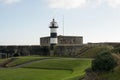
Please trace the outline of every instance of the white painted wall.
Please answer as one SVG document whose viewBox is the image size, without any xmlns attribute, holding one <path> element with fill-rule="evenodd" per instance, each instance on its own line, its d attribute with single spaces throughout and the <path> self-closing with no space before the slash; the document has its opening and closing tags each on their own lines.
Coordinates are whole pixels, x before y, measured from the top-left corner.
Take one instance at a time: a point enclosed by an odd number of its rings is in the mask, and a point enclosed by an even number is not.
<svg viewBox="0 0 120 80">
<path fill-rule="evenodd" d="M 51 33 L 57 33 L 57 29 L 55 28 L 51 28 L 50 31 L 51 29 Z"/>
<path fill-rule="evenodd" d="M 57 38 L 50 38 L 50 44 L 57 44 L 58 42 Z"/>
</svg>

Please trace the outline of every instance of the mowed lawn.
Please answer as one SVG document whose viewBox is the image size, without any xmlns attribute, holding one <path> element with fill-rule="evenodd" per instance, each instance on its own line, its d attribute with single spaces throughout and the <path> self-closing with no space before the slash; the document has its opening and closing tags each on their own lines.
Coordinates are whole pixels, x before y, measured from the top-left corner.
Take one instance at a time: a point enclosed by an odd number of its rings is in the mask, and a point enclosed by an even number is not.
<svg viewBox="0 0 120 80">
<path fill-rule="evenodd" d="M 1 67 L 0 72 L 0 80 L 77 80 L 85 74 L 85 69 L 89 68 L 90 66 L 91 68 L 91 59 L 86 59 L 70 58 L 49 58 L 51 59 L 40 60 L 33 62 L 29 64 L 27 64 L 19 68 L 8 68 L 2 69 Z M 15 61 L 11 63 L 15 65 L 15 63 L 17 62 L 15 62 Z M 19 57 L 19 61 L 21 61 L 20 59 L 24 59 Z M 22 62 L 23 64 L 23 61 Z"/>
<path fill-rule="evenodd" d="M 16 69 L 0 69 L 0 80 L 61 80 L 65 77 L 69 76 L 71 73 L 71 71 L 65 70 L 52 70 L 38 69 L 32 69 L 22 68 L 18 68 Z"/>
<path fill-rule="evenodd" d="M 52 58 L 50 57 L 36 57 L 32 56 L 29 56 L 25 57 L 21 57 L 15 58 L 17 59 L 13 61 L 6 65 L 7 67 L 11 67 L 23 64 L 28 62 L 40 60 L 45 59 Z"/>
</svg>

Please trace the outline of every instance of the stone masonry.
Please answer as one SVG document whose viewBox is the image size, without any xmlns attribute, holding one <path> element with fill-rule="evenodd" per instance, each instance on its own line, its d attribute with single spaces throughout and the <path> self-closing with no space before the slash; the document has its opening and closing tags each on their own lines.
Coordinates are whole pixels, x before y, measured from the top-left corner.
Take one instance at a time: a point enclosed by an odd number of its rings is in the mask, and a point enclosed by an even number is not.
<svg viewBox="0 0 120 80">
<path fill-rule="evenodd" d="M 58 45 L 67 45 L 65 46 L 70 45 L 82 45 L 83 43 L 83 37 L 81 36 L 60 36 L 56 37 L 58 38 Z M 40 38 L 40 45 L 43 46 L 50 46 L 50 37 L 44 37 Z"/>
</svg>

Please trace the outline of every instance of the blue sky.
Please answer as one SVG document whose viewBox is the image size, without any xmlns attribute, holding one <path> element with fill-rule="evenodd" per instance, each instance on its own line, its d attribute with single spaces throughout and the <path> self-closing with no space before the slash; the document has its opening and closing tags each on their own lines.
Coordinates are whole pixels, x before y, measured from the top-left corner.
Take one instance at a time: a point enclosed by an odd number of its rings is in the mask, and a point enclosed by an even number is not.
<svg viewBox="0 0 120 80">
<path fill-rule="evenodd" d="M 65 29 L 64 35 L 71 36 L 71 35 L 76 36 L 83 36 L 84 38 L 84 43 L 91 42 L 119 42 L 120 40 L 120 36 L 119 38 L 120 32 L 120 0 L 0 0 L 0 45 L 39 45 L 39 41 L 40 37 L 49 36 L 50 31 L 49 28 L 49 22 L 53 19 L 51 18 L 55 18 L 58 23 L 59 26 L 58 31 L 58 35 L 63 35 L 63 14 L 64 16 L 64 31 Z"/>
</svg>

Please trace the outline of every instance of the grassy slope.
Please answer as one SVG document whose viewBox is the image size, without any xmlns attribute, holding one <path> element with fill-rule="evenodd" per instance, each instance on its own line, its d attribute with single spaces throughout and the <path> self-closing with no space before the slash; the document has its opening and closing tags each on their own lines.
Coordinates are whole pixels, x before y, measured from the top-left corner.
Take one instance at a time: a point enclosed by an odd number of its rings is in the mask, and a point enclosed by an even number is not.
<svg viewBox="0 0 120 80">
<path fill-rule="evenodd" d="M 104 50 L 111 50 L 113 48 L 110 46 L 97 46 L 95 47 L 94 47 L 90 49 L 84 53 L 79 56 L 82 58 L 94 58 L 92 57 L 96 56 L 97 53 L 99 53 Z"/>
<path fill-rule="evenodd" d="M 113 54 L 113 55 L 116 59 L 118 63 L 118 65 L 114 70 L 113 72 L 111 71 L 100 74 L 99 77 L 104 78 L 108 80 L 120 80 L 120 55 L 118 54 Z"/>
<path fill-rule="evenodd" d="M 25 66 L 23 66 L 27 68 L 17 68 L 13 69 L 9 68 L 3 69 L 1 67 L 0 72 L 0 80 L 78 80 L 78 78 L 81 78 L 79 77 L 85 74 L 84 70 L 89 67 L 90 67 L 91 63 L 91 60 L 82 59 L 68 58 L 56 58 L 52 59 L 49 59 L 48 61 L 48 59 L 35 62 L 31 64 Z M 27 61 L 35 60 L 38 59 L 42 59 L 46 57 L 19 57 L 19 59 L 17 59 L 11 63 L 9 63 L 10 66 L 10 64 L 14 65 L 26 62 Z M 2 63 L 2 60 L 1 61 Z"/>
<path fill-rule="evenodd" d="M 18 65 L 32 61 L 43 59 L 45 59 L 45 57 L 38 57 L 29 56 L 25 57 L 17 57 L 17 59 L 10 63 L 5 66 L 10 67 Z M 47 56 L 46 58 L 48 58 Z"/>
<path fill-rule="evenodd" d="M 0 59 L 0 66 L 3 66 L 11 61 L 11 58 L 6 58 L 8 59 Z"/>
<path fill-rule="evenodd" d="M 112 71 L 104 72 L 91 72 L 93 71 L 89 72 L 88 71 L 88 75 L 84 77 L 88 79 L 84 79 L 86 80 L 120 80 L 120 54 L 114 54 L 113 52 L 112 56 L 113 55 L 115 60 L 116 60 L 118 64 Z"/>
<path fill-rule="evenodd" d="M 24 67 L 29 68 L 46 69 L 50 70 L 51 69 L 56 70 L 54 69 L 62 70 L 60 69 L 64 70 L 68 70 L 73 71 L 71 75 L 65 78 L 64 80 L 76 80 L 74 78 L 78 79 L 79 77 L 84 75 L 85 74 L 84 70 L 89 67 L 90 67 L 91 63 L 91 60 L 77 59 L 54 59 L 52 60 L 48 60 L 36 62 L 35 63 L 24 66 Z"/>
<path fill-rule="evenodd" d="M 0 59 L 0 64 L 2 64 L 8 60 L 9 59 Z"/>
<path fill-rule="evenodd" d="M 104 78 L 108 80 L 120 80 L 120 70 L 119 71 L 109 72 L 103 73 L 98 77 Z"/>
</svg>

